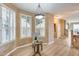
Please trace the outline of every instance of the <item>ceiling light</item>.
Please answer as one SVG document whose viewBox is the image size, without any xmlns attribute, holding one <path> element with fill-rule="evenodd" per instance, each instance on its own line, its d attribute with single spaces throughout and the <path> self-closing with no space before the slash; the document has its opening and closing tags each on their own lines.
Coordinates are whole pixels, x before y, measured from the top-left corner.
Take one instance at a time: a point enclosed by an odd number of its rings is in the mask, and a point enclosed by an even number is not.
<svg viewBox="0 0 79 59">
<path fill-rule="evenodd" d="M 39 19 L 43 19 L 45 17 L 42 15 L 38 15 L 34 18 Z"/>
<path fill-rule="evenodd" d="M 43 19 L 44 17 L 44 13 L 39 3 L 38 6 L 36 10 L 35 18 L 38 19 Z"/>
</svg>

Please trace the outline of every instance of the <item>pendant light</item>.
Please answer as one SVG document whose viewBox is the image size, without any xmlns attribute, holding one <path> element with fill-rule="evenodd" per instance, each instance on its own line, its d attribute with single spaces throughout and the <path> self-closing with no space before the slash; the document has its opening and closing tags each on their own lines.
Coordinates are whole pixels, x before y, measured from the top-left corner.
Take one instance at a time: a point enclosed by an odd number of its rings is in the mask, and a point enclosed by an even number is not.
<svg viewBox="0 0 79 59">
<path fill-rule="evenodd" d="M 38 19 L 43 19 L 44 17 L 44 13 L 39 3 L 38 6 L 36 10 L 35 18 Z"/>
</svg>

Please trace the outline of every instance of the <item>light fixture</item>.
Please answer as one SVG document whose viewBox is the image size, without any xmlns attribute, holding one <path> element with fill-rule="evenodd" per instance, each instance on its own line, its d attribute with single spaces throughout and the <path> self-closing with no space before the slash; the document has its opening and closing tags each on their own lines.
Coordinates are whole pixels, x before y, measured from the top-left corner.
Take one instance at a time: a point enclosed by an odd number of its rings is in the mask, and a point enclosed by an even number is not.
<svg viewBox="0 0 79 59">
<path fill-rule="evenodd" d="M 38 19 L 43 19 L 44 17 L 44 13 L 39 3 L 38 6 L 36 10 L 35 18 Z"/>
</svg>

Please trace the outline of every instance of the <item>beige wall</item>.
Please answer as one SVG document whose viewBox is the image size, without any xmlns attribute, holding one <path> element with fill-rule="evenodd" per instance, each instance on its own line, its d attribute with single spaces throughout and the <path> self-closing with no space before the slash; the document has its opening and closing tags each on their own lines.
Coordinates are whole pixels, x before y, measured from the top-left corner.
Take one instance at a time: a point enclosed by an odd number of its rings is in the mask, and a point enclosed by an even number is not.
<svg viewBox="0 0 79 59">
<path fill-rule="evenodd" d="M 17 12 L 16 19 L 16 45 L 18 46 L 30 43 L 32 43 L 32 37 L 26 38 L 21 39 L 20 34 L 20 15 L 23 14 L 32 16 L 32 24 L 34 20 L 33 14 L 31 13 L 20 10 Z M 32 31 L 34 31 L 34 25 L 32 25 L 33 27 L 32 26 Z"/>
<path fill-rule="evenodd" d="M 60 26 L 60 19 L 59 21 L 58 17 L 54 16 L 54 24 L 56 24 L 56 31 L 55 35 L 57 35 L 57 39 L 59 39 L 61 34 L 60 29 L 61 31 Z"/>
<path fill-rule="evenodd" d="M 16 47 L 16 41 L 14 41 L 1 45 L 0 46 L 0 55 L 4 55 L 8 53 L 10 51 Z M 13 7 L 10 5 L 9 6 L 11 8 L 16 12 L 17 12 L 17 8 Z M 8 6 L 7 5 L 1 4 L 0 5 L 1 6 L 8 8 Z"/>
<path fill-rule="evenodd" d="M 55 15 L 54 18 L 54 22 L 56 25 L 56 29 L 57 33 L 56 31 L 58 40 L 59 38 L 64 37 L 65 32 L 64 34 L 65 30 L 65 20 L 61 18 L 62 19 L 58 19 Z"/>
<path fill-rule="evenodd" d="M 32 16 L 32 22 L 33 24 L 34 18 L 34 14 L 23 10 L 21 10 L 14 5 L 15 4 L 7 3 L 9 4 L 4 4 L 7 6 L 12 9 L 16 11 L 16 46 L 18 46 L 30 43 L 32 42 L 32 37 L 26 38 L 21 39 L 20 36 L 20 15 L 23 14 Z M 34 26 L 32 25 L 33 27 L 32 28 L 33 30 L 31 31 L 34 31 Z"/>
<path fill-rule="evenodd" d="M 48 15 L 47 21 L 48 19 L 48 43 L 53 43 L 54 41 L 54 16 L 50 14 L 46 14 Z"/>
<path fill-rule="evenodd" d="M 2 48 L 6 50 L 4 51 L 2 50 L 0 51 L 0 55 L 5 55 L 6 54 L 16 47 L 19 46 L 26 44 L 32 43 L 32 37 L 26 38 L 21 39 L 20 36 L 20 14 L 23 14 L 32 16 L 32 33 L 36 32 L 35 31 L 35 21 L 34 14 L 23 10 L 18 9 L 15 5 L 8 3 L 10 4 L 3 4 L 5 5 L 7 5 L 3 7 L 8 7 L 12 9 L 16 12 L 16 37 L 15 41 L 12 42 L 14 43 L 9 43 L 0 47 L 1 48 Z M 51 31 L 50 34 L 51 36 L 51 40 L 49 41 L 52 41 L 53 35 L 53 34 L 52 28 L 51 29 L 52 24 L 52 15 L 49 14 L 45 14 L 45 22 L 46 20 L 45 25 L 45 37 L 42 38 L 44 43 L 49 43 L 48 37 L 49 38 L 48 36 L 49 32 L 48 33 L 49 28 L 47 27 L 50 26 L 50 32 Z M 5 48 L 3 48 L 3 47 L 4 47 Z M 6 53 L 5 54 L 5 52 L 6 52 Z M 2 6 L 3 6 L 3 5 L 2 5 Z"/>
<path fill-rule="evenodd" d="M 60 19 L 60 24 L 61 32 L 61 36 L 64 36 L 65 28 L 65 23 L 64 19 Z"/>
<path fill-rule="evenodd" d="M 15 48 L 15 41 L 12 41 L 12 42 L 4 44 L 5 45 L 0 45 L 0 56 L 7 54 L 8 52 Z"/>
<path fill-rule="evenodd" d="M 19 9 L 15 6 L 12 4 L 1 4 L 1 6 L 8 8 L 10 8 L 16 12 L 16 38 L 14 42 L 13 40 L 14 43 L 11 42 L 4 45 L 0 46 L 0 48 L 4 48 L 2 49 L 0 49 L 0 55 L 5 55 L 6 54 L 16 47 L 19 46 L 30 43 L 32 43 L 32 38 L 28 37 L 30 38 L 25 38 L 21 39 L 20 36 L 20 14 L 23 14 L 32 16 L 33 19 L 32 20 L 33 23 L 34 18 L 32 13 L 24 11 Z M 31 31 L 34 31 L 34 27 L 33 29 L 34 26 L 32 24 L 33 28 L 32 26 L 33 30 Z M 5 50 L 4 51 L 4 49 L 5 49 Z"/>
</svg>

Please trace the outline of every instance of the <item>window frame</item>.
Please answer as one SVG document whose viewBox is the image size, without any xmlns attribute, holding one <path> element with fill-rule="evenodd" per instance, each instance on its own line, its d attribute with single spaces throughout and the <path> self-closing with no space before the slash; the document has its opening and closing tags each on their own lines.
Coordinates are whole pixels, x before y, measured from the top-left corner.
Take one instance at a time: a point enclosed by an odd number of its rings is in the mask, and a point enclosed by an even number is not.
<svg viewBox="0 0 79 59">
<path fill-rule="evenodd" d="M 38 37 L 45 37 L 45 31 L 46 33 L 45 29 L 46 29 L 45 25 L 46 27 L 45 22 L 46 24 L 45 15 L 43 19 L 39 19 L 42 20 L 44 20 L 45 24 L 44 22 L 44 28 L 40 27 L 41 28 L 44 30 L 44 36 L 38 34 Z M 36 21 L 37 19 L 35 17 L 35 32 L 37 35 L 36 30 Z M 42 25 L 42 24 L 41 23 L 41 25 Z M 39 28 L 38 27 L 38 29 L 39 29 Z"/>
<path fill-rule="evenodd" d="M 0 46 L 5 45 L 11 42 L 15 41 L 16 38 L 16 11 L 11 8 L 3 4 L 0 4 L 0 7 L 2 9 L 1 11 L 1 20 L 2 20 L 2 26 L 1 27 L 2 27 L 2 29 L 1 30 L 5 30 L 5 28 L 3 28 L 3 22 L 4 20 L 3 20 L 4 18 L 2 17 L 3 16 L 3 13 L 2 12 L 3 12 L 3 9 L 2 8 L 4 8 L 9 11 L 9 20 L 11 20 L 10 23 L 12 26 L 9 27 L 10 28 L 9 30 L 10 30 L 11 32 L 8 33 L 10 34 L 10 39 L 7 41 L 6 42 L 2 42 L 3 38 L 2 39 L 0 44 Z M 14 31 L 14 38 L 13 38 L 13 35 L 11 36 L 11 34 L 13 34 L 13 31 Z M 14 21 L 14 22 L 12 22 L 12 23 L 14 23 L 14 24 L 11 24 L 11 21 Z M 1 34 L 2 36 L 3 37 L 3 32 Z M 6 16 L 5 17 L 8 15 L 6 14 Z M 13 17 L 10 16 L 12 15 Z M 5 18 L 7 20 L 7 18 Z M 13 18 L 13 19 L 10 18 Z M 12 30 L 14 30 L 12 31 Z M 5 11 L 6 12 L 6 11 Z M 13 17 L 14 17 L 14 18 Z M 14 29 L 13 29 L 14 28 Z M 5 34 L 6 35 L 6 34 Z M 6 39 L 5 40 L 6 40 Z"/>
<path fill-rule="evenodd" d="M 28 38 L 32 37 L 32 17 L 31 15 L 21 14 L 20 13 L 20 38 L 23 39 L 23 38 Z M 31 26 L 30 24 L 31 28 L 30 32 L 31 30 L 30 34 L 31 34 L 29 37 L 27 37 L 27 35 L 24 37 L 21 36 L 22 35 L 21 30 L 22 32 L 22 28 L 21 25 L 22 27 L 21 22 L 21 17 L 23 16 L 30 17 L 31 19 L 30 18 L 31 22 Z M 26 24 L 26 26 L 27 26 L 27 25 Z M 27 33 L 27 30 L 26 31 Z"/>
</svg>

